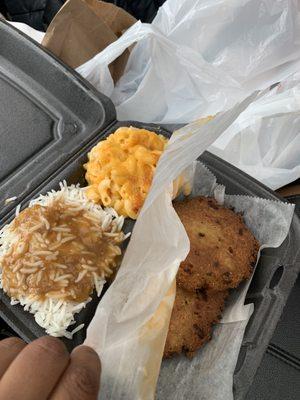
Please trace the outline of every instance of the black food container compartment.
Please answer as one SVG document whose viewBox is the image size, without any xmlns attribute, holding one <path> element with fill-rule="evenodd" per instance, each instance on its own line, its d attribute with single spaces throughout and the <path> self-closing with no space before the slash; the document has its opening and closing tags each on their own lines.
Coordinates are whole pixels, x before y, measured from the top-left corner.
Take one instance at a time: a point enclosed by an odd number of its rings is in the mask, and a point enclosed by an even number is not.
<svg viewBox="0 0 300 400">
<path fill-rule="evenodd" d="M 33 190 L 39 185 L 43 184 L 47 177 L 65 163 L 77 150 L 82 148 L 102 129 L 115 119 L 115 108 L 109 99 L 95 90 L 85 81 L 72 70 L 63 65 L 56 59 L 32 41 L 0 19 L 0 149 L 1 153 L 0 162 L 0 220 L 14 207 L 14 202 L 5 203 L 6 199 L 17 196 L 17 201 L 21 201 Z"/>
<path fill-rule="evenodd" d="M 170 131 L 156 125 L 133 122 L 117 122 L 115 118 L 115 110 L 109 99 L 99 93 L 80 77 L 34 43 L 5 23 L 0 22 L 0 96 L 6 100 L 0 110 L 0 199 L 1 203 L 0 218 L 0 228 L 13 219 L 16 205 L 21 202 L 23 210 L 31 199 L 52 189 L 59 190 L 59 181 L 66 180 L 68 184 L 76 184 L 85 185 L 83 164 L 87 161 L 87 153 L 94 145 L 121 126 L 133 126 L 148 129 L 167 136 L 171 135 Z M 279 248 L 263 250 L 248 293 L 246 302 L 255 304 L 254 312 L 247 326 L 234 375 L 234 399 L 243 399 L 248 391 L 300 269 L 300 261 L 298 251 L 300 239 L 300 220 L 294 215 L 288 236 Z M 284 201 L 269 189 L 234 167 L 206 151 L 200 159 L 226 188 L 227 194 L 244 194 L 279 201 Z M 33 316 L 24 310 L 20 305 L 11 306 L 9 298 L 0 289 L 0 315 L 15 332 L 28 342 L 45 334 L 44 330 L 36 324 Z M 74 335 L 73 340 L 63 339 L 69 349 L 81 344 L 85 337 L 86 329 L 93 316 L 99 300 L 95 295 L 92 301 L 75 317 L 77 324 L 85 323 L 85 327 Z M 17 201 L 5 204 L 5 199 L 18 195 Z M 125 223 L 125 230 L 131 230 L 134 224 L 130 221 Z"/>
</svg>

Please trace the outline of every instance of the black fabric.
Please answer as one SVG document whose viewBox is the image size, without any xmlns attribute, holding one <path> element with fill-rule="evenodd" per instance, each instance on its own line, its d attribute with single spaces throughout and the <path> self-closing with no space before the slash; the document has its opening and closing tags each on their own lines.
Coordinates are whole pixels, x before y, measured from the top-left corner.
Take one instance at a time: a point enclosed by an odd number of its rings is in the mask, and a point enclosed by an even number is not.
<svg viewBox="0 0 300 400">
<path fill-rule="evenodd" d="M 46 27 L 50 24 L 52 20 L 61 7 L 65 2 L 67 0 L 48 0 L 46 4 L 43 21 Z"/>
<path fill-rule="evenodd" d="M 13 21 L 25 23 L 38 30 L 45 31 L 53 18 L 63 4 L 64 4 L 65 0 L 0 0 L 0 10 L 3 10 L 3 14 L 9 19 Z"/>
<path fill-rule="evenodd" d="M 159 8 L 164 2 L 166 0 L 107 0 L 108 2 L 113 3 L 118 6 L 124 9 L 129 13 L 135 17 L 135 18 L 144 22 L 151 23 L 154 18 Z"/>
<path fill-rule="evenodd" d="M 22 22 L 27 24 L 38 30 L 45 31 L 53 18 L 60 8 L 65 2 L 67 0 L 0 0 L 0 12 L 7 18 L 13 21 Z M 148 23 L 152 22 L 157 12 L 159 7 L 163 4 L 165 0 L 106 0 L 124 9 L 137 19 Z"/>
<path fill-rule="evenodd" d="M 6 18 L 7 17 L 6 12 L 6 7 L 5 7 L 3 3 L 2 5 L 0 0 L 0 14 Z"/>
<path fill-rule="evenodd" d="M 4 0 L 3 2 L 6 8 L 8 17 L 9 19 L 14 21 L 26 23 L 34 28 L 39 30 L 43 30 L 43 19 L 44 11 L 46 4 L 47 0 Z"/>
<path fill-rule="evenodd" d="M 40 10 L 43 11 L 47 0 L 4 0 L 4 4 L 5 4 L 10 14 L 14 15 L 18 15 L 25 14 Z"/>
</svg>

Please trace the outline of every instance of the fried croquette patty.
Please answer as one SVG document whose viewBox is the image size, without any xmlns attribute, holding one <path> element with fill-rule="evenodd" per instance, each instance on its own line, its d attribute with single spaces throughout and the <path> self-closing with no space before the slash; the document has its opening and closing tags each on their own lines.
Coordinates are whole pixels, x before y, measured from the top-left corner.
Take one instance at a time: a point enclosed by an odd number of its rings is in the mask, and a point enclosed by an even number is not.
<svg viewBox="0 0 300 400">
<path fill-rule="evenodd" d="M 195 351 L 200 348 L 203 344 L 211 339 L 212 329 L 212 325 L 219 322 L 224 305 L 225 300 L 229 291 L 215 292 L 191 292 L 177 286 L 176 296 L 170 322 L 169 329 L 165 345 L 164 353 L 164 357 L 167 358 L 181 352 L 185 353 L 188 357 L 192 357 Z"/>
<path fill-rule="evenodd" d="M 237 287 L 240 282 L 250 277 L 251 273 L 256 261 L 259 245 L 257 241 L 245 224 L 242 217 L 226 207 L 219 205 L 213 198 L 197 197 L 180 202 L 175 202 L 174 207 L 185 228 L 190 240 L 190 251 L 185 261 L 181 263 L 177 276 L 177 285 L 185 289 L 193 291 L 203 288 L 216 291 L 223 291 L 228 289 Z"/>
</svg>

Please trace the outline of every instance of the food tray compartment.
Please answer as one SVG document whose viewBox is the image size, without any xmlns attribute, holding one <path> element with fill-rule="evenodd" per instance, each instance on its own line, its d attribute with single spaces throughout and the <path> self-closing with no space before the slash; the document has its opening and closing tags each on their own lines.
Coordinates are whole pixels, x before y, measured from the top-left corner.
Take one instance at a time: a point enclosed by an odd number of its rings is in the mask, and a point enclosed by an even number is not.
<svg viewBox="0 0 300 400">
<path fill-rule="evenodd" d="M 130 125 L 131 123 L 112 124 L 87 145 L 83 147 L 80 151 L 72 156 L 68 162 L 60 167 L 51 175 L 37 188 L 30 193 L 21 203 L 22 205 L 21 210 L 25 209 L 31 199 L 36 197 L 41 193 L 45 193 L 52 189 L 59 190 L 59 182 L 66 180 L 68 184 L 80 184 L 80 186 L 86 186 L 86 182 L 84 177 L 85 173 L 83 165 L 87 160 L 87 154 L 93 146 L 106 136 L 114 131 L 120 126 Z M 33 315 L 24 311 L 20 305 L 11 306 L 9 297 L 0 290 L 0 315 L 11 328 L 20 336 L 28 342 L 46 334 L 45 332 L 35 321 Z M 76 324 L 71 329 L 81 323 L 85 323 L 85 327 L 73 336 L 72 340 L 61 338 L 70 350 L 74 347 L 82 343 L 85 337 L 86 328 L 93 317 L 99 300 L 95 293 L 90 301 L 83 310 L 75 316 Z M 14 208 L 10 210 L 0 222 L 0 229 L 14 218 L 15 214 L 15 208 L 20 202 L 16 201 Z M 170 132 L 162 129 L 154 125 L 148 126 L 143 125 L 146 129 L 150 129 L 158 133 L 167 136 L 171 136 Z M 124 229 L 126 233 L 132 230 L 135 221 L 129 220 L 125 220 Z M 142 125 L 137 123 L 133 123 L 135 126 L 142 127 Z M 125 242 L 122 246 L 127 246 Z"/>
<path fill-rule="evenodd" d="M 0 122 L 0 219 L 15 206 L 14 202 L 5 203 L 5 200 L 15 196 L 21 201 L 59 167 L 65 163 L 75 152 L 87 143 L 100 131 L 115 119 L 115 109 L 110 100 L 98 92 L 78 75 L 16 29 L 0 19 L 0 95 L 1 99 Z"/>
<path fill-rule="evenodd" d="M 283 244 L 277 249 L 269 249 L 263 250 L 251 285 L 246 300 L 255 304 L 255 310 L 247 327 L 234 376 L 234 388 L 235 400 L 244 398 L 249 388 L 278 321 L 284 305 L 292 288 L 300 268 L 300 263 L 297 243 L 300 239 L 300 226 L 298 218 L 294 216 L 289 234 Z M 151 130 L 169 137 L 170 132 L 156 125 L 131 122 L 119 122 L 109 126 L 103 133 L 90 142 L 88 146 L 70 159 L 68 163 L 51 175 L 46 182 L 27 198 L 23 205 L 24 207 L 31 198 L 52 189 L 58 190 L 60 181 L 66 179 L 68 184 L 79 183 L 84 187 L 85 184 L 83 164 L 87 161 L 87 152 L 100 140 L 121 126 L 133 126 Z M 206 152 L 199 158 L 216 176 L 219 183 L 225 184 L 227 194 L 242 194 L 261 197 L 272 200 L 283 201 L 276 194 L 239 170 L 213 155 Z M 0 314 L 13 329 L 23 338 L 28 341 L 32 340 L 44 334 L 44 330 L 35 323 L 33 316 L 26 312 L 19 306 L 10 307 L 8 297 L 1 292 L 0 297 Z M 88 325 L 93 316 L 99 300 L 94 296 L 93 301 L 75 317 L 78 324 L 84 322 Z M 81 343 L 85 337 L 85 328 L 74 335 L 73 340 L 63 339 L 69 349 Z M 125 222 L 125 231 L 132 229 L 133 222 Z M 13 210 L 7 216 L 5 223 L 13 218 Z"/>
<path fill-rule="evenodd" d="M 300 270 L 300 253 L 299 249 L 300 231 L 300 224 L 298 216 L 294 214 L 289 233 L 285 240 L 279 248 L 273 249 L 269 248 L 262 251 L 259 261 L 246 297 L 246 303 L 254 303 L 254 312 L 246 328 L 234 375 L 234 399 L 244 399 L 249 389 L 278 322 L 289 295 L 295 283 Z M 210 153 L 205 152 L 201 159 L 215 175 L 218 181 L 226 186 L 226 194 L 241 194 L 260 197 L 276 201 L 286 201 L 268 188 L 241 171 Z"/>
</svg>

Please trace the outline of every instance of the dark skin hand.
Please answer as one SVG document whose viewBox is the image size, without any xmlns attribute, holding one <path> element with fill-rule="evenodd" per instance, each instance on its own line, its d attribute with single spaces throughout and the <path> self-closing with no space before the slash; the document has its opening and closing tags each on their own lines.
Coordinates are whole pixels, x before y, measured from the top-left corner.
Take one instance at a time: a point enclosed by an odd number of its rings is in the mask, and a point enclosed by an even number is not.
<svg viewBox="0 0 300 400">
<path fill-rule="evenodd" d="M 101 367 L 100 360 L 96 352 L 87 346 L 80 346 L 76 348 L 69 354 L 63 342 L 56 338 L 45 336 L 34 341 L 28 345 L 20 339 L 16 338 L 10 338 L 0 341 L 0 400 L 96 400 L 99 391 Z"/>
</svg>

